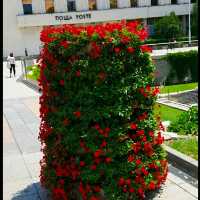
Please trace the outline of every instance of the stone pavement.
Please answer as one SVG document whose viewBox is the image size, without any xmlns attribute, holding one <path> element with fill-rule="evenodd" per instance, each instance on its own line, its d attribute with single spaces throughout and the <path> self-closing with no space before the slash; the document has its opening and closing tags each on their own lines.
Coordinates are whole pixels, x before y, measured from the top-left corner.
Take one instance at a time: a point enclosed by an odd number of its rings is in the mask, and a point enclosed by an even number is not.
<svg viewBox="0 0 200 200">
<path fill-rule="evenodd" d="M 38 140 L 39 122 L 39 94 L 17 81 L 17 78 L 13 79 L 8 79 L 6 76 L 8 71 L 5 67 L 4 70 L 5 70 L 3 80 L 4 86 L 3 109 L 3 200 L 48 200 L 50 199 L 44 189 L 40 187 L 39 178 L 39 173 L 40 169 L 39 162 L 42 156 L 40 150 L 40 144 Z M 171 166 L 167 181 L 160 192 L 155 197 L 151 198 L 149 196 L 148 200 L 152 199 L 157 200 L 169 200 L 173 199 L 180 200 L 196 200 L 198 197 L 198 193 L 197 188 L 198 182 L 181 171 Z"/>
</svg>

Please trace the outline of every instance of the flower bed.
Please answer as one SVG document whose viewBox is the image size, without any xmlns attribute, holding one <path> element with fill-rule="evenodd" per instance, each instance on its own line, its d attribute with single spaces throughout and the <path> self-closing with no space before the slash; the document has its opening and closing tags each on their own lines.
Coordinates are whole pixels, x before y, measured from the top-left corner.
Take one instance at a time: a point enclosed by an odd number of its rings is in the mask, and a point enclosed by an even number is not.
<svg viewBox="0 0 200 200">
<path fill-rule="evenodd" d="M 137 22 L 128 22 L 123 21 L 119 23 L 113 23 L 93 26 L 77 27 L 70 25 L 65 25 L 58 27 L 47 27 L 41 33 L 41 40 L 44 45 L 41 54 L 40 75 L 39 82 L 42 92 L 40 99 L 40 111 L 41 121 L 39 137 L 42 144 L 42 149 L 44 156 L 41 162 L 41 184 L 48 188 L 54 200 L 80 199 L 87 200 L 98 200 L 103 199 L 112 200 L 144 199 L 145 192 L 157 189 L 166 179 L 168 167 L 165 152 L 161 146 L 163 139 L 159 131 L 162 127 L 159 121 L 154 120 L 153 109 L 159 89 L 153 86 L 155 68 L 149 54 L 150 48 L 143 43 L 147 36 L 146 30 Z"/>
</svg>

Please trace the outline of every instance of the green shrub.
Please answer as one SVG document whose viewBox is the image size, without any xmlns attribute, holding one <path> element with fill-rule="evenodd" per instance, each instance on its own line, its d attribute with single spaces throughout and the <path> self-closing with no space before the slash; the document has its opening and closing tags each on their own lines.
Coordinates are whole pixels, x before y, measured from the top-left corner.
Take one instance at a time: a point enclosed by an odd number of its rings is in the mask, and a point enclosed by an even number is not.
<svg viewBox="0 0 200 200">
<path fill-rule="evenodd" d="M 188 134 L 197 135 L 198 133 L 198 108 L 193 106 L 188 110 L 190 111 L 184 112 L 179 116 L 178 120 L 174 122 L 168 127 L 169 131 L 172 131 L 177 132 L 181 134 Z"/>
<path fill-rule="evenodd" d="M 39 69 L 38 65 L 34 65 L 32 66 L 28 66 L 27 69 L 28 72 L 27 77 L 33 80 L 37 81 L 39 77 L 40 71 L 40 67 Z"/>
<path fill-rule="evenodd" d="M 180 83 L 184 82 L 185 77 L 188 75 L 188 71 L 192 72 L 191 73 L 192 82 L 196 82 L 198 79 L 198 63 L 197 61 L 198 51 L 194 50 L 190 50 L 192 51 L 185 52 L 171 53 L 167 54 L 166 58 L 169 63 L 171 66 L 171 71 L 169 75 L 168 76 L 168 81 L 176 76 L 177 76 L 178 80 Z"/>
</svg>

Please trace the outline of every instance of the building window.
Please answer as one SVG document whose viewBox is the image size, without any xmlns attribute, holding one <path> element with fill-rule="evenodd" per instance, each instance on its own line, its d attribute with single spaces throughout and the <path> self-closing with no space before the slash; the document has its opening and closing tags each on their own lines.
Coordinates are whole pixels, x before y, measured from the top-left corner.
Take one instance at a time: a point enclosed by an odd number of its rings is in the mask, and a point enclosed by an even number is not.
<svg viewBox="0 0 200 200">
<path fill-rule="evenodd" d="M 22 0 L 24 14 L 26 15 L 27 14 L 32 14 L 32 0 Z"/>
<path fill-rule="evenodd" d="M 45 5 L 46 13 L 54 13 L 54 0 L 45 0 Z"/>
<path fill-rule="evenodd" d="M 76 7 L 75 0 L 67 0 L 67 3 L 68 11 L 76 11 Z"/>
<path fill-rule="evenodd" d="M 171 4 L 177 4 L 177 0 L 171 0 Z"/>
<path fill-rule="evenodd" d="M 132 7 L 137 7 L 137 0 L 130 0 L 131 6 Z"/>
<path fill-rule="evenodd" d="M 117 8 L 117 0 L 110 0 L 110 7 L 111 9 L 116 8 Z"/>
<path fill-rule="evenodd" d="M 90 0 L 88 1 L 89 5 L 89 10 L 96 10 L 96 0 Z"/>
<path fill-rule="evenodd" d="M 158 4 L 158 0 L 151 0 L 151 5 L 153 6 L 157 6 Z"/>
</svg>

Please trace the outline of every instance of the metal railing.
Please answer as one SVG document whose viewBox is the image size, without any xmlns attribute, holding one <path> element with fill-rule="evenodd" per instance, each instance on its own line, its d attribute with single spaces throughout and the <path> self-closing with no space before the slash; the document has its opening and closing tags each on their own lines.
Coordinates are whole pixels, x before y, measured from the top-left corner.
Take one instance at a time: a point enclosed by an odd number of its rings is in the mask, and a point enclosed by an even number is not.
<svg viewBox="0 0 200 200">
<path fill-rule="evenodd" d="M 189 41 L 180 41 L 172 42 L 160 43 L 148 44 L 148 46 L 150 46 L 153 50 L 168 49 L 176 48 L 189 47 L 198 46 L 198 40 L 192 40 L 190 44 Z"/>
</svg>

